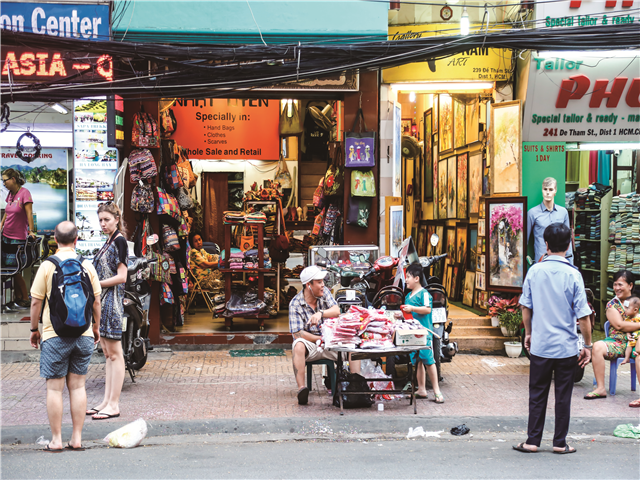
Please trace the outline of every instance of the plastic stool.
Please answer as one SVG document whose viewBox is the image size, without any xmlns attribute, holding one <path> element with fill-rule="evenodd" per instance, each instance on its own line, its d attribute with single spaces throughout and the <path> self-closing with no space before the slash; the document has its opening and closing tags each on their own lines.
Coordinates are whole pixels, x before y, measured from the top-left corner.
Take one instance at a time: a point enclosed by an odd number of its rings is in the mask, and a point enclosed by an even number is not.
<svg viewBox="0 0 640 480">
<path fill-rule="evenodd" d="M 619 357 L 618 359 L 610 361 L 610 370 L 609 393 L 611 395 L 615 395 L 617 383 L 617 371 L 620 364 L 624 359 Z M 635 360 L 631 358 L 630 362 L 631 372 L 631 390 L 636 392 L 636 375 Z M 594 387 L 597 383 L 596 381 L 594 377 L 593 383 Z"/>
<path fill-rule="evenodd" d="M 310 391 L 312 390 L 312 370 L 313 365 L 326 365 L 328 374 L 331 381 L 331 392 L 334 393 L 336 385 L 336 374 L 334 362 L 333 360 L 325 359 L 321 359 L 306 363 L 307 371 L 307 386 Z"/>
</svg>

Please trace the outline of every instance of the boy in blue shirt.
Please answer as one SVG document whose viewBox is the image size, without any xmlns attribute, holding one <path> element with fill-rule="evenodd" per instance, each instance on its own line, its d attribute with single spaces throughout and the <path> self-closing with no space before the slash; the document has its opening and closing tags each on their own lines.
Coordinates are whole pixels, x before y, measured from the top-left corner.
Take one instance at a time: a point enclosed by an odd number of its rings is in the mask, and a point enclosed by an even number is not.
<svg viewBox="0 0 640 480">
<path fill-rule="evenodd" d="M 428 291 L 422 287 L 421 280 L 423 270 L 420 264 L 415 263 L 408 266 L 405 274 L 407 286 L 411 291 L 405 300 L 405 305 L 400 306 L 405 313 L 412 313 L 414 319 L 418 320 L 423 326 L 431 330 L 433 329 L 431 310 L 432 298 Z M 411 362 L 416 365 L 417 373 L 418 389 L 416 393 L 416 398 L 427 399 L 425 367 L 434 390 L 435 399 L 435 403 L 444 403 L 444 397 L 440 391 L 438 383 L 438 378 L 432 345 L 432 334 L 429 333 L 427 339 L 427 349 L 420 350 L 417 352 L 411 352 Z"/>
</svg>

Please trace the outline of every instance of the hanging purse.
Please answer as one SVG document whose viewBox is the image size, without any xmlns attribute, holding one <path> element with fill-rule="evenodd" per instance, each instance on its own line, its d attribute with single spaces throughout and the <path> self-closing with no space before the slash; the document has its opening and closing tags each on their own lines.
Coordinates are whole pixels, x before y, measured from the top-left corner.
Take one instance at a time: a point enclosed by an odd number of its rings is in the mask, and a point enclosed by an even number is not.
<svg viewBox="0 0 640 480">
<path fill-rule="evenodd" d="M 353 170 L 351 173 L 351 196 L 356 197 L 375 197 L 376 195 L 375 177 L 372 170 L 365 171 L 357 170 Z"/>
<path fill-rule="evenodd" d="M 281 105 L 282 107 L 279 119 L 279 127 L 280 135 L 296 135 L 302 133 L 302 123 L 300 119 L 300 112 L 298 106 L 298 101 L 294 100 L 284 102 L 284 100 Z"/>
<path fill-rule="evenodd" d="M 324 207 L 321 212 L 315 217 L 314 224 L 312 231 L 312 235 L 318 236 L 319 235 L 324 224 L 324 220 L 325 214 L 326 209 Z"/>
<path fill-rule="evenodd" d="M 354 123 L 351 132 L 345 132 L 345 166 L 348 168 L 369 168 L 375 166 L 375 153 L 376 131 L 366 132 L 367 129 L 362 108 L 359 108 L 354 120 Z M 358 133 L 356 131 L 357 122 L 360 117 L 365 130 Z"/>
<path fill-rule="evenodd" d="M 247 235 L 247 227 L 245 224 L 244 231 L 244 235 L 240 236 L 238 248 L 244 252 L 253 249 L 255 244 L 253 235 Z M 251 233 L 251 230 L 249 226 L 249 233 Z"/>
<path fill-rule="evenodd" d="M 342 148 L 335 148 L 335 144 L 330 150 L 332 154 L 332 161 L 325 174 L 324 181 L 324 196 L 330 196 L 339 195 L 343 192 L 344 180 L 344 168 L 343 163 L 344 157 Z M 339 144 L 341 142 L 334 142 Z"/>
<path fill-rule="evenodd" d="M 324 203 L 324 177 L 322 177 L 319 182 L 318 186 L 315 191 L 313 197 L 313 205 L 320 208 L 323 207 Z"/>
<path fill-rule="evenodd" d="M 133 211 L 141 213 L 153 213 L 155 205 L 152 186 L 148 184 L 143 183 L 139 181 L 132 191 L 131 202 L 130 207 Z"/>
<path fill-rule="evenodd" d="M 292 188 L 292 179 L 286 163 L 281 156 L 278 164 L 278 168 L 274 180 L 280 184 L 281 188 Z"/>
<path fill-rule="evenodd" d="M 178 204 L 182 210 L 188 210 L 193 208 L 194 204 L 192 199 L 185 187 L 180 187 L 176 192 L 176 197 Z"/>
<path fill-rule="evenodd" d="M 172 304 L 174 303 L 174 299 L 173 292 L 172 292 L 170 284 L 166 282 L 162 282 L 162 295 L 160 299 L 162 305 L 163 304 Z"/>
</svg>

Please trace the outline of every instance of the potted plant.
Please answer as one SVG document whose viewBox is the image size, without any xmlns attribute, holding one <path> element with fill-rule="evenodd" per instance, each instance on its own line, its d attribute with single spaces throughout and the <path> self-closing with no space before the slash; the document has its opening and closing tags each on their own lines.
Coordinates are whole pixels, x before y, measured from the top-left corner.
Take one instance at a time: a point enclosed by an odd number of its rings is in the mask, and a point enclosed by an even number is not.
<svg viewBox="0 0 640 480">
<path fill-rule="evenodd" d="M 494 326 L 500 326 L 504 336 L 516 336 L 519 325 L 522 321 L 522 317 L 518 302 L 519 296 L 514 297 L 511 299 L 504 299 L 493 295 L 488 302 L 489 307 L 488 311 L 492 318 L 496 317 L 499 324 Z"/>
<path fill-rule="evenodd" d="M 488 311 L 491 316 L 491 327 L 499 327 L 500 325 L 499 321 L 497 305 L 502 299 L 496 295 L 492 295 L 487 302 Z"/>
</svg>

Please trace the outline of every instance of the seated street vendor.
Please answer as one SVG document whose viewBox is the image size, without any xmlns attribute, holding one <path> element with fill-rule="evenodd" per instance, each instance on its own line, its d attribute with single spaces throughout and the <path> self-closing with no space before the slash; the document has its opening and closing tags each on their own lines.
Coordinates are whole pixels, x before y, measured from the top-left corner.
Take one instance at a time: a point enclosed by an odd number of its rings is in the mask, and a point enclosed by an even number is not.
<svg viewBox="0 0 640 480">
<path fill-rule="evenodd" d="M 189 255 L 191 266 L 191 271 L 200 284 L 201 288 L 205 290 L 214 290 L 220 286 L 221 275 L 218 269 L 218 255 L 214 255 L 207 252 L 203 247 L 203 241 L 201 236 L 196 233 L 191 233 L 189 240 L 192 248 Z"/>
<path fill-rule="evenodd" d="M 322 340 L 320 329 L 324 319 L 339 317 L 340 309 L 328 288 L 324 284 L 324 279 L 328 273 L 316 266 L 311 266 L 304 269 L 300 275 L 303 289 L 291 301 L 289 305 L 289 328 L 294 339 L 292 347 L 293 367 L 298 389 L 297 397 L 299 405 L 306 405 L 308 401 L 309 391 L 305 383 L 305 363 L 321 359 L 327 359 L 335 361 L 337 357 L 337 353 L 319 349 L 317 342 Z M 360 361 L 350 362 L 351 371 L 359 371 Z"/>
</svg>

